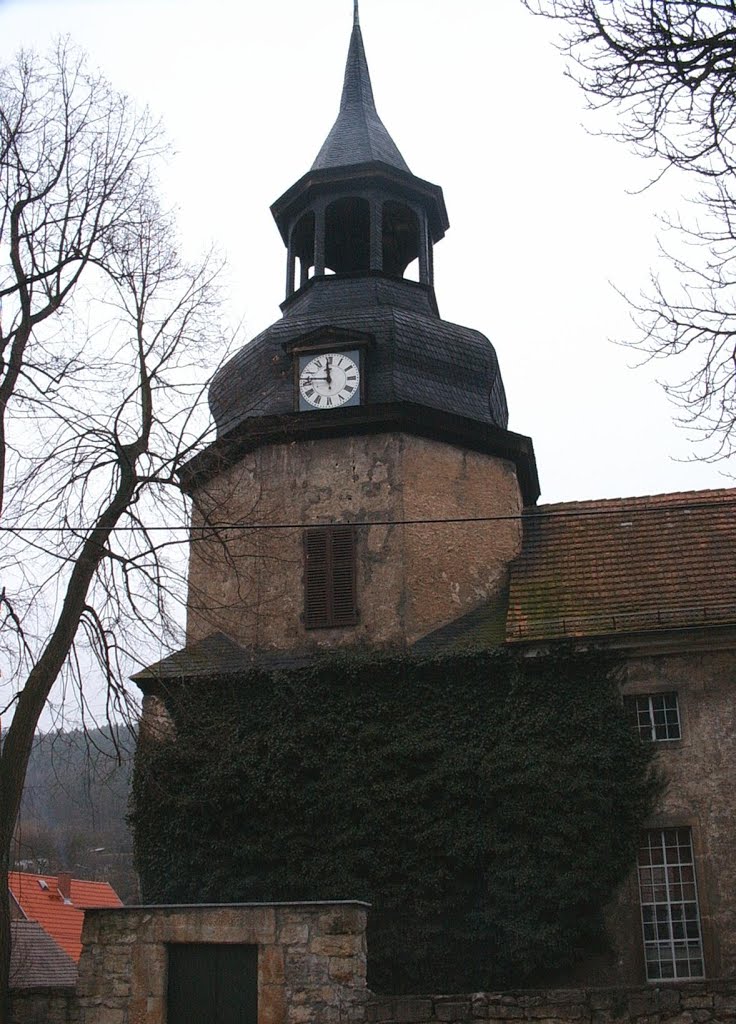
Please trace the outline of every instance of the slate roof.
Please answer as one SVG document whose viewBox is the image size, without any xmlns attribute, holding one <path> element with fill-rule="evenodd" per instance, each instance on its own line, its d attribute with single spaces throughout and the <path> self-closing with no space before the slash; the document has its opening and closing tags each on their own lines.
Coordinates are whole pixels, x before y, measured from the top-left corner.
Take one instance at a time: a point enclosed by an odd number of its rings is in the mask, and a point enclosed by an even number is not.
<svg viewBox="0 0 736 1024">
<path fill-rule="evenodd" d="M 320 170 L 375 161 L 381 161 L 408 172 L 408 166 L 383 124 L 376 110 L 364 46 L 356 9 L 355 20 L 349 47 L 339 114 L 329 134 L 312 166 L 312 170 Z"/>
<path fill-rule="evenodd" d="M 244 648 L 222 633 L 215 633 L 208 636 L 199 643 L 182 649 L 155 664 L 140 671 L 130 678 L 146 690 L 146 683 L 157 681 L 174 681 L 182 678 L 193 679 L 242 674 L 259 667 L 273 669 L 302 667 L 310 662 L 310 657 L 299 657 L 276 653 L 256 652 Z"/>
<path fill-rule="evenodd" d="M 663 630 L 736 624 L 736 488 L 538 506 L 525 512 L 523 552 L 512 566 L 507 631 L 508 642 L 585 636 L 596 637 Z"/>
<path fill-rule="evenodd" d="M 71 900 L 67 904 L 59 893 L 57 875 L 43 875 L 13 871 L 9 873 L 9 889 L 27 920 L 36 921 L 74 961 L 78 961 L 81 951 L 81 935 L 85 909 L 95 907 L 122 907 L 122 902 L 107 882 L 90 881 L 71 879 Z"/>
<path fill-rule="evenodd" d="M 11 989 L 36 989 L 66 987 L 75 987 L 77 982 L 77 967 L 74 959 L 57 944 L 51 936 L 46 933 L 38 922 L 26 920 L 13 920 L 11 924 L 12 947 L 11 952 L 10 983 Z"/>
<path fill-rule="evenodd" d="M 375 269 L 357 273 L 319 274 L 306 281 L 282 304 L 283 318 L 250 342 L 218 371 L 209 386 L 209 402 L 220 440 L 250 420 L 291 414 L 295 409 L 295 379 L 293 358 L 287 351 L 288 344 L 304 336 L 332 328 L 373 336 L 365 358 L 366 405 L 384 406 L 403 402 L 506 429 L 508 421 L 506 398 L 496 354 L 490 341 L 480 333 L 439 319 L 433 286 L 386 275 Z M 307 208 L 311 210 L 317 196 L 359 195 L 367 183 L 387 197 L 403 196 L 405 201 L 426 211 L 431 239 L 438 242 L 448 225 L 441 188 L 414 177 L 376 112 L 356 5 L 339 114 L 310 171 L 273 205 L 273 212 L 287 246 L 294 226 Z M 319 231 L 314 245 L 321 245 Z"/>
<path fill-rule="evenodd" d="M 421 657 L 460 651 L 479 647 L 489 649 L 501 646 L 505 641 L 506 617 L 508 598 L 508 587 L 504 584 L 489 600 L 482 605 L 423 636 L 411 646 L 412 652 Z"/>
<path fill-rule="evenodd" d="M 209 402 L 220 438 L 248 418 L 292 413 L 294 409 L 293 366 L 284 345 L 316 330 L 330 327 L 372 335 L 374 344 L 367 349 L 365 375 L 368 405 L 406 401 L 506 429 L 508 422 L 508 409 L 497 356 L 491 342 L 480 332 L 439 319 L 428 291 L 415 283 L 368 276 L 351 278 L 331 277 L 313 281 L 311 287 L 288 309 L 286 315 L 244 347 L 217 372 L 209 388 Z"/>
</svg>

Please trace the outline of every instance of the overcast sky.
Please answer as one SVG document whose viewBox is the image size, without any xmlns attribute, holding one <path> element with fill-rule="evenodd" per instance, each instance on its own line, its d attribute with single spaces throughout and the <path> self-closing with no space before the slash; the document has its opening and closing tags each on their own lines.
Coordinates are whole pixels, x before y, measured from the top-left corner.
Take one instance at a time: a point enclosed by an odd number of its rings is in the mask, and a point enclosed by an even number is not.
<svg viewBox="0 0 736 1024">
<path fill-rule="evenodd" d="M 379 114 L 415 174 L 443 186 L 452 228 L 436 249 L 436 290 L 442 317 L 484 331 L 496 347 L 506 385 L 512 429 L 534 438 L 544 502 L 731 485 L 720 467 L 688 461 L 695 450 L 687 432 L 673 426 L 674 411 L 654 381 L 656 375 L 676 376 L 676 368 L 665 363 L 636 372 L 634 354 L 610 342 L 632 334 L 626 306 L 612 285 L 636 295 L 657 256 L 655 211 L 676 209 L 682 202 L 673 183 L 640 195 L 631 194 L 647 180 L 647 168 L 615 142 L 585 133 L 600 124 L 584 113 L 584 97 L 564 75 L 564 61 L 552 45 L 552 26 L 526 13 L 519 0 L 361 0 L 361 21 Z M 336 116 L 352 19 L 352 0 L 125 0 L 0 0 L 0 57 L 7 58 L 20 47 L 47 48 L 59 33 L 68 33 L 117 86 L 162 116 L 177 151 L 164 185 L 179 210 L 184 245 L 192 252 L 214 241 L 230 260 L 227 288 L 233 320 L 243 318 L 248 339 L 278 318 L 284 288 L 285 254 L 268 206 L 308 169 Z"/>
</svg>

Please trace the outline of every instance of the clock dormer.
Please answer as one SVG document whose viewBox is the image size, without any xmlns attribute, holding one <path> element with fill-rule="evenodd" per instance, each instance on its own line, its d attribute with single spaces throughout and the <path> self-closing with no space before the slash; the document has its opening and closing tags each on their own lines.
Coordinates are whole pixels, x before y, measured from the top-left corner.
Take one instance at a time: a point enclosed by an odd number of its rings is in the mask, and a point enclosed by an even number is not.
<svg viewBox="0 0 736 1024">
<path fill-rule="evenodd" d="M 372 335 L 357 331 L 347 331 L 328 327 L 308 333 L 285 346 L 285 350 L 292 361 L 293 371 L 294 410 L 301 413 L 312 413 L 318 411 L 328 411 L 362 405 L 365 400 L 366 374 L 366 362 L 365 353 L 373 341 Z"/>
<path fill-rule="evenodd" d="M 328 410 L 360 404 L 362 375 L 360 367 L 360 354 L 358 350 L 347 349 L 343 351 L 331 351 L 314 354 L 298 354 L 298 365 L 299 411 Z"/>
</svg>

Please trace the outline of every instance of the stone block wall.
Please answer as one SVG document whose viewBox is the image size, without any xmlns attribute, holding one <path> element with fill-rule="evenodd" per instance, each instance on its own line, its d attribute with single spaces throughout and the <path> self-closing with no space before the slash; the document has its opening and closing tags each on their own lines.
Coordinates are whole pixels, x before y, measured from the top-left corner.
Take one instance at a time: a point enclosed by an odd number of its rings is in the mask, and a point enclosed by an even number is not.
<svg viewBox="0 0 736 1024">
<path fill-rule="evenodd" d="M 736 975 L 736 857 L 733 850 L 736 831 L 736 791 L 732 782 L 736 776 L 736 657 L 732 637 L 723 639 L 726 649 L 718 650 L 715 638 L 709 637 L 698 642 L 688 638 L 686 651 L 635 656 L 628 658 L 624 694 L 631 695 L 677 693 L 682 739 L 656 744 L 658 770 L 667 782 L 648 828 L 688 827 L 691 831 L 704 947 L 706 973 L 712 977 L 732 977 Z M 620 957 L 631 964 L 623 978 L 616 977 L 602 984 L 638 983 L 633 970 L 643 971 L 644 957 L 640 942 L 631 940 L 641 935 L 638 889 L 635 873 L 621 895 L 618 923 L 608 932 Z"/>
<path fill-rule="evenodd" d="M 505 586 L 509 565 L 522 549 L 521 495 L 514 465 L 497 457 L 406 434 L 392 433 L 304 441 L 258 448 L 195 492 L 190 554 L 187 641 L 188 646 L 220 631 L 242 646 L 300 654 L 362 644 L 388 646 L 408 644 L 494 599 Z M 274 524 L 376 523 L 359 527 L 356 540 L 358 622 L 356 626 L 311 630 L 304 626 L 304 557 L 302 529 L 211 531 L 213 523 L 248 524 L 255 521 Z M 498 517 L 482 521 L 405 525 L 409 521 L 475 517 Z"/>
<path fill-rule="evenodd" d="M 10 1024 L 79 1024 L 79 1010 L 75 988 L 45 988 L 43 989 L 17 989 L 10 992 Z"/>
<path fill-rule="evenodd" d="M 85 918 L 82 955 L 79 966 L 79 1024 L 166 1024 L 167 946 L 177 943 L 204 943 L 258 945 L 258 1024 L 351 1024 L 362 1019 L 367 992 L 365 931 L 367 906 L 360 903 L 318 903 L 314 904 L 261 904 L 210 906 L 149 907 L 87 910 Z"/>
<path fill-rule="evenodd" d="M 736 1018 L 736 980 L 640 987 L 639 988 L 522 990 L 513 992 L 426 996 L 373 996 L 365 1006 L 366 1024 L 477 1024 L 481 1021 L 491 1021 L 495 1024 L 623 1024 L 731 1024 Z"/>
</svg>

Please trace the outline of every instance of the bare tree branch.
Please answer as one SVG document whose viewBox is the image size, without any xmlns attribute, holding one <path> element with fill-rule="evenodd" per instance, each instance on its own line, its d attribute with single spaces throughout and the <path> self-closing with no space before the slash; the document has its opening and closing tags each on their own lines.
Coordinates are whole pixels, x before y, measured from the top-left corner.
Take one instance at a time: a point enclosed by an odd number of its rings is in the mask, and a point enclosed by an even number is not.
<svg viewBox="0 0 736 1024">
<path fill-rule="evenodd" d="M 568 74 L 584 89 L 591 108 L 610 107 L 618 125 L 608 132 L 654 162 L 653 182 L 673 169 L 695 185 L 691 197 L 696 215 L 689 223 L 678 217 L 664 220 L 665 234 L 676 242 L 662 246 L 664 271 L 652 275 L 649 289 L 631 304 L 637 334 L 625 342 L 651 359 L 675 358 L 680 377 L 663 381 L 664 390 L 680 409 L 679 421 L 705 442 L 706 459 L 716 461 L 730 457 L 736 443 L 736 233 L 736 0 L 521 0 L 530 11 L 561 21 Z"/>
<path fill-rule="evenodd" d="M 204 406 L 203 366 L 224 353 L 216 280 L 218 265 L 212 253 L 194 267 L 180 257 L 172 217 L 161 208 L 155 189 L 155 165 L 168 151 L 159 124 L 87 67 L 85 57 L 64 40 L 47 59 L 24 53 L 0 72 L 0 518 L 3 531 L 0 619 L 8 674 L 0 681 L 12 718 L 0 752 L 0 1024 L 6 1023 L 10 939 L 7 871 L 26 770 L 38 722 L 57 685 L 76 689 L 84 718 L 90 713 L 86 677 L 93 665 L 107 692 L 107 715 L 116 715 L 126 704 L 125 676 L 156 642 L 179 641 L 186 575 L 182 557 L 189 512 L 177 483 L 177 470 L 206 440 L 210 422 Z M 171 526 L 171 534 L 153 534 L 152 524 Z"/>
</svg>

